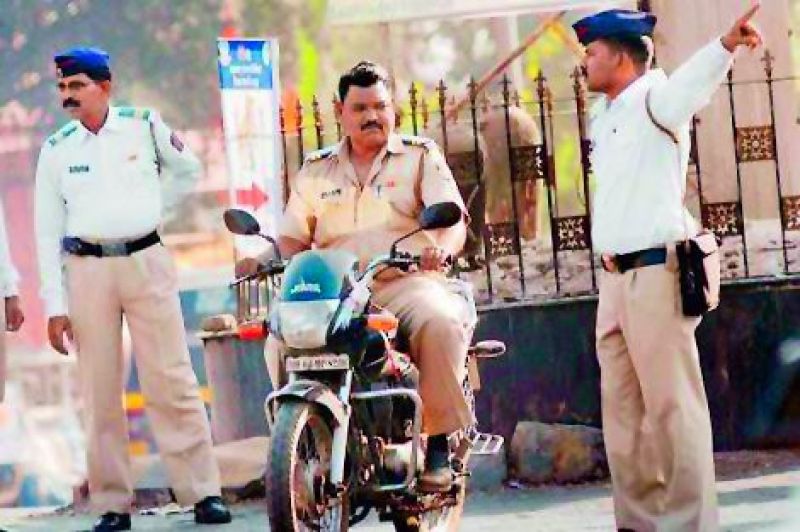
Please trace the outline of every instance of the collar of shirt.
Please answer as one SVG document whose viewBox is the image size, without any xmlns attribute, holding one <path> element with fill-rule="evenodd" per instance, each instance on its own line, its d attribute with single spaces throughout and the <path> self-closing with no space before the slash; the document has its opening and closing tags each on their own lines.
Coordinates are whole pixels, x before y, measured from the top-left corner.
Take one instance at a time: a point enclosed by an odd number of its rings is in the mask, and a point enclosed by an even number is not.
<svg viewBox="0 0 800 532">
<path fill-rule="evenodd" d="M 387 144 L 380 154 L 384 154 L 387 152 L 393 154 L 405 153 L 406 147 L 402 140 L 402 138 L 399 134 L 391 133 L 388 138 Z M 345 136 L 338 143 L 334 145 L 331 152 L 332 156 L 349 160 L 349 156 L 350 146 L 349 137 Z"/>
<path fill-rule="evenodd" d="M 98 134 L 103 131 L 119 131 L 122 126 L 116 107 L 109 106 L 106 119 Z M 86 128 L 86 127 L 81 121 L 77 121 L 77 125 L 78 129 L 75 134 L 79 135 L 78 140 L 83 141 L 91 136 L 95 136 L 95 134 Z"/>
<path fill-rule="evenodd" d="M 402 140 L 401 136 L 392 132 L 389 136 L 386 144 L 376 156 L 374 160 L 366 182 L 368 185 L 379 172 L 383 161 L 387 154 L 400 154 L 406 152 L 406 147 Z M 349 137 L 346 136 L 332 148 L 331 157 L 336 157 L 338 161 L 344 164 L 348 177 L 356 184 L 360 184 L 355 169 L 350 159 L 350 146 Z"/>
</svg>

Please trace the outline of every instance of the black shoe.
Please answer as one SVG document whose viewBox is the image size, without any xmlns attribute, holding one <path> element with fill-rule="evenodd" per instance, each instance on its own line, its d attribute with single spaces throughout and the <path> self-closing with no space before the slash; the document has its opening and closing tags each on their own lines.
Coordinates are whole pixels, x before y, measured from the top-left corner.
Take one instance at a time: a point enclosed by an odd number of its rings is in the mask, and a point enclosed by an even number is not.
<svg viewBox="0 0 800 532">
<path fill-rule="evenodd" d="M 450 466 L 449 459 L 449 449 L 446 435 L 436 435 L 428 438 L 428 445 L 426 450 L 425 465 L 425 469 L 419 480 L 419 487 L 422 492 L 431 493 L 441 493 L 450 491 L 453 483 L 453 472 Z"/>
<path fill-rule="evenodd" d="M 436 468 L 426 468 L 420 477 L 419 482 L 419 487 L 422 492 L 427 493 L 447 493 L 452 489 L 453 481 L 453 472 L 449 465 Z"/>
<path fill-rule="evenodd" d="M 109 512 L 102 515 L 95 523 L 92 530 L 95 532 L 103 532 L 124 531 L 131 530 L 131 517 L 129 513 L 121 513 Z"/>
<path fill-rule="evenodd" d="M 230 523 L 232 519 L 231 514 L 221 497 L 217 496 L 209 496 L 194 505 L 195 522 L 199 524 L 223 524 Z"/>
</svg>

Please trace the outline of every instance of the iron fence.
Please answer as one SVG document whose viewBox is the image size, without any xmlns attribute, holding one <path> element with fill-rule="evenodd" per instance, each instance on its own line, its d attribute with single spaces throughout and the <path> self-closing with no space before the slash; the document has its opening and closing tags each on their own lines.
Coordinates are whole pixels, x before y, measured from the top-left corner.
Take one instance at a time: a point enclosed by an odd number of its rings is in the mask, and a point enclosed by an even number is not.
<svg viewBox="0 0 800 532">
<path fill-rule="evenodd" d="M 577 68 L 568 79 L 549 79 L 541 72 L 530 87 L 514 88 L 507 76 L 501 80 L 493 93 L 477 94 L 475 80 L 468 82 L 460 95 L 441 82 L 429 94 L 413 83 L 404 98 L 395 98 L 399 112 L 398 127 L 401 131 L 433 137 L 443 150 L 472 217 L 465 253 L 457 260 L 456 274 L 474 283 L 477 299 L 482 305 L 531 300 L 550 300 L 596 293 L 600 262 L 591 241 L 591 193 L 593 177 L 590 159 L 591 146 L 587 133 L 587 111 L 591 103 L 581 72 Z M 793 77 L 774 78 L 772 54 L 764 53 L 764 78 L 734 82 L 733 69 L 720 90 L 727 91 L 733 145 L 721 141 L 701 148 L 697 135 L 704 123 L 696 116 L 691 127 L 690 182 L 696 193 L 689 206 L 706 226 L 722 238 L 726 280 L 794 274 L 796 241 L 800 239 L 800 196 L 788 193 L 779 158 L 776 121 L 775 86 L 796 81 Z M 319 149 L 342 138 L 342 131 L 330 104 L 326 110 L 315 96 L 307 109 L 299 100 L 291 109 L 280 108 L 281 139 L 283 148 L 283 176 L 286 190 L 310 149 Z M 764 243 L 748 242 L 747 213 L 742 174 L 747 166 L 759 162 L 773 163 L 780 237 Z M 736 198 L 730 201 L 711 201 L 704 190 L 704 151 L 733 150 L 735 165 L 729 174 L 735 177 Z M 735 94 L 736 87 L 757 84 L 765 88 L 770 123 L 755 125 L 745 124 L 739 117 Z M 753 261 L 777 254 L 781 264 L 772 271 L 767 267 L 753 269 Z"/>
</svg>

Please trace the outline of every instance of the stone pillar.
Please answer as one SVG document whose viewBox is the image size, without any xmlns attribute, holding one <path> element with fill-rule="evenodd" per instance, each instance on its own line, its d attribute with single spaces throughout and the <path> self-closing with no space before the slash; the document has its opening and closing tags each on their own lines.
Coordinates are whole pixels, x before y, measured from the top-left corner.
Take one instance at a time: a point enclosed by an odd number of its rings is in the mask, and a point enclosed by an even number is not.
<svg viewBox="0 0 800 532">
<path fill-rule="evenodd" d="M 210 411 L 212 439 L 215 445 L 251 437 L 266 435 L 268 431 L 264 408 L 264 400 L 272 390 L 263 355 L 264 341 L 240 341 L 234 332 L 204 332 L 200 334 L 204 347 L 204 363 L 211 395 Z"/>
<path fill-rule="evenodd" d="M 496 56 L 500 58 L 504 58 L 510 55 L 520 44 L 518 24 L 518 18 L 513 15 L 502 17 L 489 19 L 489 26 L 491 34 L 496 44 L 497 48 Z M 512 82 L 512 87 L 521 90 L 525 85 L 525 78 L 523 72 L 523 60 L 517 59 L 508 66 L 506 71 Z"/>
<path fill-rule="evenodd" d="M 781 195 L 787 197 L 800 195 L 800 126 L 797 122 L 799 98 L 795 83 L 785 79 L 794 76 L 790 42 L 790 19 L 789 0 L 771 0 L 763 3 L 754 21 L 764 35 L 765 46 L 754 52 L 739 50 L 733 70 L 735 116 L 737 128 L 751 128 L 769 126 L 771 119 L 764 56 L 767 49 L 773 57 L 774 103 L 777 150 L 782 186 Z M 650 8 L 659 17 L 655 38 L 658 62 L 669 74 L 696 50 L 729 28 L 737 16 L 743 13 L 751 3 L 740 0 L 650 0 Z M 708 107 L 701 112 L 697 135 L 703 197 L 706 203 L 733 202 L 738 199 L 735 153 L 736 146 L 730 111 L 730 98 L 727 86 L 723 84 Z M 750 253 L 763 246 L 780 245 L 779 200 L 777 190 L 775 161 L 763 152 L 755 155 L 756 160 L 741 163 L 742 200 L 748 238 L 747 245 Z M 762 130 L 740 130 L 740 136 L 770 132 Z M 690 204 L 696 207 L 697 197 L 694 189 L 695 198 L 690 197 Z M 770 271 L 758 272 L 751 267 L 751 273 L 774 273 Z"/>
</svg>

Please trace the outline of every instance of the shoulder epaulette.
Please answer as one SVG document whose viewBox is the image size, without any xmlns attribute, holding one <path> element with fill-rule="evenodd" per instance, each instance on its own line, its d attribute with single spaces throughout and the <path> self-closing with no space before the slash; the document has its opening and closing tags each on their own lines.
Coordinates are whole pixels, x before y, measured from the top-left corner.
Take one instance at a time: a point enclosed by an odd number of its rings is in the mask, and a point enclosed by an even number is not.
<svg viewBox="0 0 800 532">
<path fill-rule="evenodd" d="M 333 145 L 332 147 L 328 147 L 312 152 L 305 157 L 305 162 L 308 163 L 314 162 L 325 159 L 329 157 L 333 154 L 335 148 Z"/>
<path fill-rule="evenodd" d="M 426 150 L 434 146 L 435 146 L 435 141 L 431 138 L 413 135 L 405 135 L 404 133 L 401 137 L 403 144 L 407 146 L 411 146 L 424 147 Z"/>
<path fill-rule="evenodd" d="M 116 110 L 119 117 L 128 118 L 133 118 L 143 120 L 149 120 L 153 112 L 150 108 L 130 107 L 121 107 Z"/>
<path fill-rule="evenodd" d="M 71 121 L 60 129 L 55 133 L 49 137 L 47 141 L 50 146 L 54 146 L 67 137 L 74 133 L 77 129 L 77 124 L 75 121 Z"/>
</svg>

